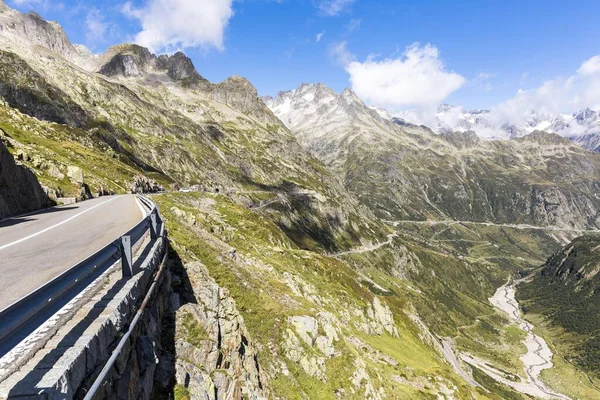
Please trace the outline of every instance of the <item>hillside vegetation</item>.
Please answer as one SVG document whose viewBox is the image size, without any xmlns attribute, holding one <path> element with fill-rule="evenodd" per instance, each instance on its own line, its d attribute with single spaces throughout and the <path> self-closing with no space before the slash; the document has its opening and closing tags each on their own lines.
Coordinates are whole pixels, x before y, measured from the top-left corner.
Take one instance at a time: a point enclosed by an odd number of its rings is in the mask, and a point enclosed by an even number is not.
<svg viewBox="0 0 600 400">
<path fill-rule="evenodd" d="M 198 399 L 235 393 L 236 398 L 340 399 L 524 399 L 528 398 L 461 361 L 460 355 L 474 355 L 514 378 L 523 376 L 524 333 L 491 305 L 488 299 L 511 276 L 530 271 L 582 230 L 596 227 L 600 157 L 542 132 L 517 141 L 481 143 L 469 135 L 438 137 L 424 127 L 400 126 L 381 119 L 349 91 L 333 99 L 345 113 L 312 113 L 326 122 L 301 117 L 313 130 L 290 130 L 262 101 L 248 80 L 234 76 L 216 85 L 204 79 L 185 54 L 154 55 L 142 46 L 123 44 L 95 57 L 78 52 L 57 24 L 48 23 L 35 14 L 21 14 L 0 3 L 5 23 L 0 34 L 0 138 L 15 159 L 33 171 L 51 198 L 124 193 L 148 185 L 165 191 L 152 195 L 167 223 L 176 310 L 162 330 L 171 345 L 158 351 L 159 366 L 154 385 L 157 398 Z M 509 225 L 524 223 L 552 227 L 548 230 Z M 583 368 L 596 368 L 591 358 L 584 364 Z M 583 323 L 573 330 L 594 328 Z M 434 218 L 441 224 L 419 223 Z M 488 225 L 467 222 L 490 221 Z"/>
</svg>

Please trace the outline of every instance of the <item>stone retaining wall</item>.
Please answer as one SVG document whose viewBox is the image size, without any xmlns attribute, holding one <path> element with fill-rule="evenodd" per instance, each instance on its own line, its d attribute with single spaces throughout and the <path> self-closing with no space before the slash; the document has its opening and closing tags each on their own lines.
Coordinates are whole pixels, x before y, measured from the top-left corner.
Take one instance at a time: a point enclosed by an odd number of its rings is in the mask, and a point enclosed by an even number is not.
<svg viewBox="0 0 600 400">
<path fill-rule="evenodd" d="M 165 237 L 145 245 L 137 259 L 141 272 L 128 279 L 122 279 L 120 267 L 102 278 L 99 289 L 75 311 L 69 320 L 61 323 L 60 327 L 28 361 L 8 378 L 0 384 L 0 399 L 76 399 L 84 397 L 128 329 L 151 285 L 167 251 L 166 231 Z M 151 399 L 158 361 L 157 353 L 162 349 L 161 328 L 165 317 L 171 314 L 171 276 L 169 270 L 165 267 L 154 293 L 133 333 L 95 398 L 102 399 Z M 166 374 L 164 380 L 169 380 L 170 376 Z M 167 387 L 169 382 L 163 382 Z"/>
<path fill-rule="evenodd" d="M 171 312 L 171 273 L 165 265 L 159 282 L 141 318 L 134 329 L 133 334 L 126 343 L 109 375 L 94 398 L 99 399 L 151 399 L 158 363 L 158 353 L 162 347 L 161 329 L 164 317 Z M 128 302 L 122 302 L 123 310 L 118 310 L 115 317 L 124 312 L 123 322 L 132 320 L 152 282 L 153 275 L 145 274 L 132 291 L 138 292 L 131 299 L 136 301 L 136 307 Z M 92 372 L 87 365 L 88 375 L 75 394 L 75 398 L 83 398 L 105 364 L 97 364 Z M 163 251 L 153 260 L 153 264 L 159 264 L 166 251 L 163 245 Z M 108 348 L 115 348 L 121 337 L 116 337 Z M 99 340 L 96 345 L 101 352 L 105 345 Z M 123 334 L 130 324 L 126 323 L 121 330 Z M 160 382 L 167 387 L 169 382 Z"/>
</svg>

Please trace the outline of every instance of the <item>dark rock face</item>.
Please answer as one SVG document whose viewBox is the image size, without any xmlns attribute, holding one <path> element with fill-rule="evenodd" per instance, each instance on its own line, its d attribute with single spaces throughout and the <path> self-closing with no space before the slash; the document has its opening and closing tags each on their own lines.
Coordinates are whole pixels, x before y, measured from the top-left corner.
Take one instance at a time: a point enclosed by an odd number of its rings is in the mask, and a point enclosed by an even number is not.
<svg viewBox="0 0 600 400">
<path fill-rule="evenodd" d="M 150 53 L 148 49 L 136 45 L 132 45 L 127 52 L 120 53 L 116 55 L 106 64 L 101 67 L 100 73 L 107 76 L 112 76 L 121 75 L 126 77 L 135 76 L 139 76 L 143 74 L 147 66 L 157 58 Z"/>
<path fill-rule="evenodd" d="M 176 81 L 190 80 L 192 82 L 198 82 L 204 80 L 196 70 L 192 62 L 183 52 L 178 52 L 171 57 L 170 57 L 167 63 L 168 75 L 170 78 Z"/>
<path fill-rule="evenodd" d="M 390 120 L 395 124 L 401 126 L 411 126 L 414 125 L 407 122 L 404 119 L 400 118 L 394 117 Z"/>
<path fill-rule="evenodd" d="M 146 48 L 136 45 L 120 45 L 109 49 L 105 56 L 111 58 L 98 70 L 101 74 L 111 77 L 116 76 L 133 77 L 142 76 L 151 69 L 162 71 L 166 71 L 168 76 L 174 81 L 181 82 L 188 84 L 194 84 L 206 81 L 196 70 L 191 60 L 183 52 L 177 52 L 173 56 L 163 55 L 157 56 L 153 54 Z"/>
<path fill-rule="evenodd" d="M 53 205 L 44 191 L 33 173 L 27 168 L 16 164 L 12 156 L 4 145 L 0 141 L 0 219 L 32 211 Z"/>
</svg>

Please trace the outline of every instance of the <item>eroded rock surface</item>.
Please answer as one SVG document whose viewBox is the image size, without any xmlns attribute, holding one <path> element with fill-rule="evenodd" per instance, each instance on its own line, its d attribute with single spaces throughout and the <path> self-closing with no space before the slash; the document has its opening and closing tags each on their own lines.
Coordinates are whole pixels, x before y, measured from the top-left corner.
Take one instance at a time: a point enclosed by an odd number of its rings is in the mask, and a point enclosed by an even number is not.
<svg viewBox="0 0 600 400">
<path fill-rule="evenodd" d="M 12 156 L 8 151 L 4 144 L 0 142 L 0 219 L 15 215 L 24 213 L 39 209 L 53 205 L 35 176 L 28 168 L 16 164 Z"/>
<path fill-rule="evenodd" d="M 186 265 L 187 272 L 197 284 L 193 286 L 197 304 L 189 303 L 181 307 L 177 312 L 176 353 L 176 379 L 179 384 L 185 386 L 193 399 L 223 399 L 238 398 L 263 399 L 268 395 L 264 387 L 264 375 L 261 371 L 255 349 L 243 320 L 227 290 L 219 286 L 208 274 L 205 267 L 200 262 L 193 262 Z"/>
</svg>

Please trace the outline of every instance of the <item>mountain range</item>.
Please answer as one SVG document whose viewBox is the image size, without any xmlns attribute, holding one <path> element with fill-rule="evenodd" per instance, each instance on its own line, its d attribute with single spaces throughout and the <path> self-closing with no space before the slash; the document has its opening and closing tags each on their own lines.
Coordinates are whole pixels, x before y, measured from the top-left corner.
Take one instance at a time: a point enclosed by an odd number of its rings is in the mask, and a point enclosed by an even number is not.
<svg viewBox="0 0 600 400">
<path fill-rule="evenodd" d="M 155 327 L 162 339 L 152 344 L 151 361 L 158 365 L 150 382 L 124 372 L 120 395 L 133 399 L 149 384 L 154 398 L 199 399 L 241 398 L 340 399 L 530 399 L 526 333 L 488 300 L 510 278 L 539 273 L 537 268 L 577 236 L 600 228 L 600 154 L 587 151 L 561 135 L 532 129 L 500 140 L 483 140 L 470 129 L 434 130 L 366 106 L 349 88 L 338 94 L 323 84 L 306 84 L 273 97 L 259 98 L 256 88 L 246 79 L 235 75 L 219 83 L 209 82 L 183 52 L 161 55 L 135 44 L 115 45 L 99 56 L 71 42 L 61 27 L 34 13 L 21 14 L 0 1 L 0 162 L 14 178 L 0 182 L 30 189 L 17 192 L 31 201 L 28 207 L 0 207 L 5 213 L 36 208 L 67 197 L 83 201 L 92 196 L 163 189 L 152 195 L 168 227 L 172 300 L 168 323 Z M 555 390 L 575 398 L 597 397 L 600 372 L 593 363 L 560 362 L 553 368 L 562 380 L 541 378 Z M 548 295 L 551 287 L 538 280 L 537 293 Z M 553 341 L 553 331 L 540 324 L 544 337 Z M 561 347 L 555 355 L 559 361 L 565 357 Z"/>
<path fill-rule="evenodd" d="M 296 136 L 301 144 L 339 175 L 347 189 L 379 216 L 388 220 L 405 219 L 450 219 L 507 223 L 554 224 L 574 228 L 596 227 L 600 203 L 595 193 L 600 182 L 596 178 L 600 165 L 597 157 L 557 134 L 535 131 L 513 140 L 482 140 L 471 131 L 446 131 L 438 134 L 426 127 L 388 119 L 366 105 L 348 89 L 339 94 L 321 84 L 303 84 L 295 90 L 280 93 L 274 98 L 264 98 L 265 102 Z"/>
<path fill-rule="evenodd" d="M 494 110 L 468 110 L 462 107 L 444 104 L 438 107 L 433 121 L 430 126 L 436 133 L 473 131 L 482 138 L 501 139 L 509 139 L 521 137 L 537 130 L 551 133 L 555 133 L 568 138 L 585 148 L 592 151 L 600 151 L 600 110 L 595 111 L 587 108 L 571 114 L 552 114 L 531 110 L 519 118 L 520 122 L 516 122 Z M 384 118 L 401 123 L 408 123 L 418 124 L 423 121 L 418 114 L 410 111 L 397 113 L 391 113 L 382 109 L 374 109 Z"/>
</svg>

